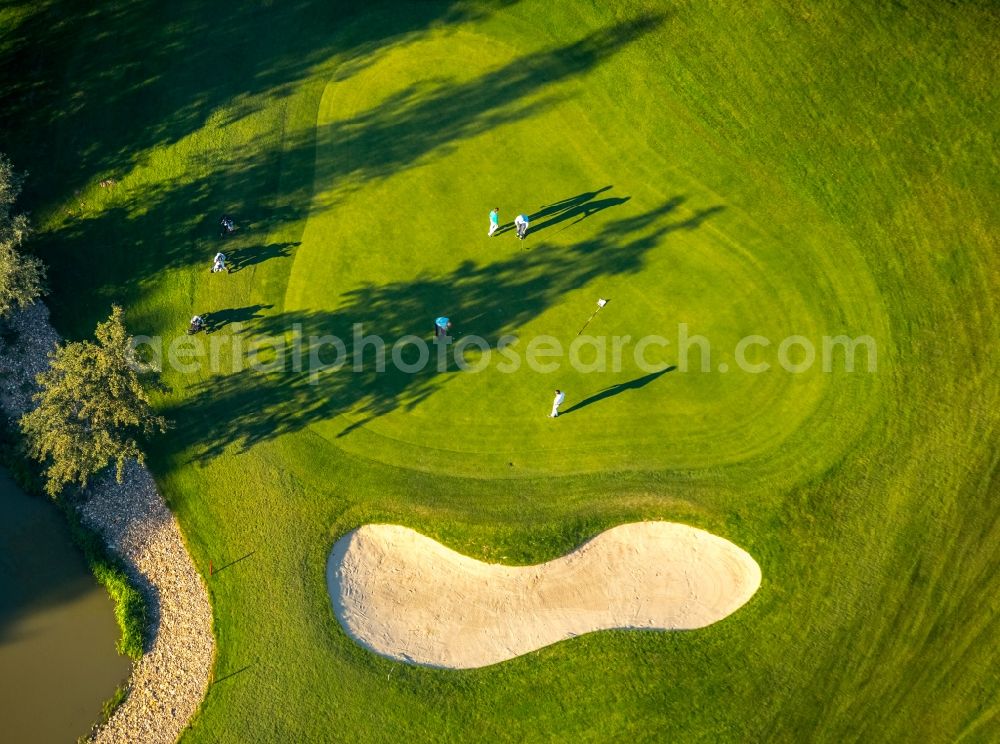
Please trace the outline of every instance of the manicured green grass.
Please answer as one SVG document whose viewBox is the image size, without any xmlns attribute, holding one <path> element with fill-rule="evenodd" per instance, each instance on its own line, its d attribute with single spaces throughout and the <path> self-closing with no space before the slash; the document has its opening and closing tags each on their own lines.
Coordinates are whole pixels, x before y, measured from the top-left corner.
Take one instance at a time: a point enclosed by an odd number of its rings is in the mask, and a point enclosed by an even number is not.
<svg viewBox="0 0 1000 744">
<path fill-rule="evenodd" d="M 348 332 L 355 321 L 391 340 L 411 332 L 428 338 L 432 317 L 447 313 L 460 331 L 486 337 L 551 335 L 568 345 L 600 296 L 613 299 L 589 330 L 611 335 L 663 334 L 675 344 L 650 356 L 678 367 L 677 324 L 713 342 L 711 371 L 679 370 L 585 406 L 554 422 L 544 418 L 554 386 L 568 390 L 567 407 L 646 374 L 631 360 L 618 372 L 385 374 L 330 372 L 313 385 L 305 372 L 168 371 L 172 393 L 161 400 L 177 427 L 150 452 L 159 484 L 177 512 L 197 565 L 223 567 L 209 580 L 218 646 L 215 681 L 186 741 L 470 740 L 985 741 L 1000 737 L 998 495 L 997 297 L 996 12 L 990 5 L 841 8 L 802 4 L 554 4 L 528 0 L 511 5 L 399 4 L 354 11 L 276 4 L 225 12 L 198 4 L 119 3 L 88 13 L 57 3 L 3 11 L 12 32 L 0 48 L 0 64 L 21 66 L 4 89 L 12 158 L 29 167 L 40 251 L 52 265 L 54 317 L 65 333 L 86 334 L 114 299 L 126 303 L 135 333 L 176 335 L 196 311 L 230 324 L 209 338 Z M 749 550 L 763 568 L 763 586 L 750 604 L 714 627 L 683 634 L 611 632 L 588 635 L 494 667 L 464 672 L 411 668 L 374 656 L 349 641 L 333 617 L 324 582 L 326 554 L 338 535 L 368 521 L 405 523 L 477 558 L 517 563 L 549 560 L 610 525 L 642 518 L 670 519 L 704 527 Z M 878 344 L 877 371 L 748 374 L 735 370 L 733 348 L 745 334 L 820 338 L 870 334 Z M 498 203 L 503 221 L 574 196 L 594 209 L 542 216 L 523 245 L 509 233 L 486 239 L 487 210 Z M 233 213 L 242 228 L 226 245 L 242 269 L 230 275 L 208 274 L 219 213 Z M 753 358 L 776 362 L 773 346 Z"/>
</svg>

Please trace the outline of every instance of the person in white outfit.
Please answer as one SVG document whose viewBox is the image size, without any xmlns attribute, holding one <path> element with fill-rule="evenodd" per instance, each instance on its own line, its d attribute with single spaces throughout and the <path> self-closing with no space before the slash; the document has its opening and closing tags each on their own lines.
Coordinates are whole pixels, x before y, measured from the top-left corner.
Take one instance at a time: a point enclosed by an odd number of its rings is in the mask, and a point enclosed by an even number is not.
<svg viewBox="0 0 1000 744">
<path fill-rule="evenodd" d="M 518 238 L 523 240 L 529 227 L 529 220 L 525 215 L 519 214 L 515 219 L 515 223 L 517 235 Z"/>
<path fill-rule="evenodd" d="M 215 255 L 213 266 L 211 270 L 213 274 L 227 270 L 226 265 L 226 256 L 220 252 Z"/>
<path fill-rule="evenodd" d="M 550 417 L 554 418 L 559 416 L 558 409 L 565 399 L 565 394 L 563 391 L 556 389 L 553 401 Z"/>
</svg>

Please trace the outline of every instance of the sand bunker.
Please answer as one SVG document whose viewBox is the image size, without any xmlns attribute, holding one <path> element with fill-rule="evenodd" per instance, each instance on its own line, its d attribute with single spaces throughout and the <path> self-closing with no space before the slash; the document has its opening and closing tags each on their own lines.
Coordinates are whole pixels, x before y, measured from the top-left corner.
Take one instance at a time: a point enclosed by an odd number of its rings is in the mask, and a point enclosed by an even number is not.
<svg viewBox="0 0 1000 744">
<path fill-rule="evenodd" d="M 450 668 L 475 668 L 501 662 L 577 635 L 609 628 L 680 630 L 700 628 L 723 619 L 747 602 L 760 585 L 761 569 L 749 554 L 726 540 L 699 529 L 669 522 L 644 522 L 619 526 L 600 534 L 572 553 L 544 564 L 522 567 L 488 564 L 460 554 L 415 531 L 398 525 L 366 525 L 345 535 L 334 546 L 328 562 L 327 580 L 336 616 L 353 639 L 379 654 L 417 664 Z"/>
</svg>

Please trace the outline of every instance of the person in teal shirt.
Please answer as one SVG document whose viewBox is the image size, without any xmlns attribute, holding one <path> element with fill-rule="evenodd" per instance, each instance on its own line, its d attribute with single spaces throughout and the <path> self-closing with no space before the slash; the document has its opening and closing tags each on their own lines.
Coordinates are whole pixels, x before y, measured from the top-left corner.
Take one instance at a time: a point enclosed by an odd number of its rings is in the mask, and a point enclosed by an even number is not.
<svg viewBox="0 0 1000 744">
<path fill-rule="evenodd" d="M 499 208 L 495 207 L 489 214 L 490 225 L 489 229 L 488 236 L 492 237 L 499 227 Z"/>
<path fill-rule="evenodd" d="M 434 325 L 435 333 L 435 338 L 440 337 L 446 337 L 451 324 L 449 318 L 444 316 L 436 318 Z"/>
</svg>

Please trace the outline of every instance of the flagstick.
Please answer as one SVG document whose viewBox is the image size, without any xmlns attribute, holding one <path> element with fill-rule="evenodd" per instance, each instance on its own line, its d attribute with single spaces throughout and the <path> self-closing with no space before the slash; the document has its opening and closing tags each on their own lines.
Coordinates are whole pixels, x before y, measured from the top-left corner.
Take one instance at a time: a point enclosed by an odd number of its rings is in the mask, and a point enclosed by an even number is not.
<svg viewBox="0 0 1000 744">
<path fill-rule="evenodd" d="M 593 319 L 599 312 L 601 308 L 599 306 L 586 322 L 580 330 L 577 335 L 577 336 L 581 335 L 583 331 L 589 324 Z"/>
<path fill-rule="evenodd" d="M 585 329 L 594 318 L 599 312 L 609 301 L 608 299 L 600 298 L 597 303 L 597 308 L 577 334 L 579 337 Z"/>
</svg>

